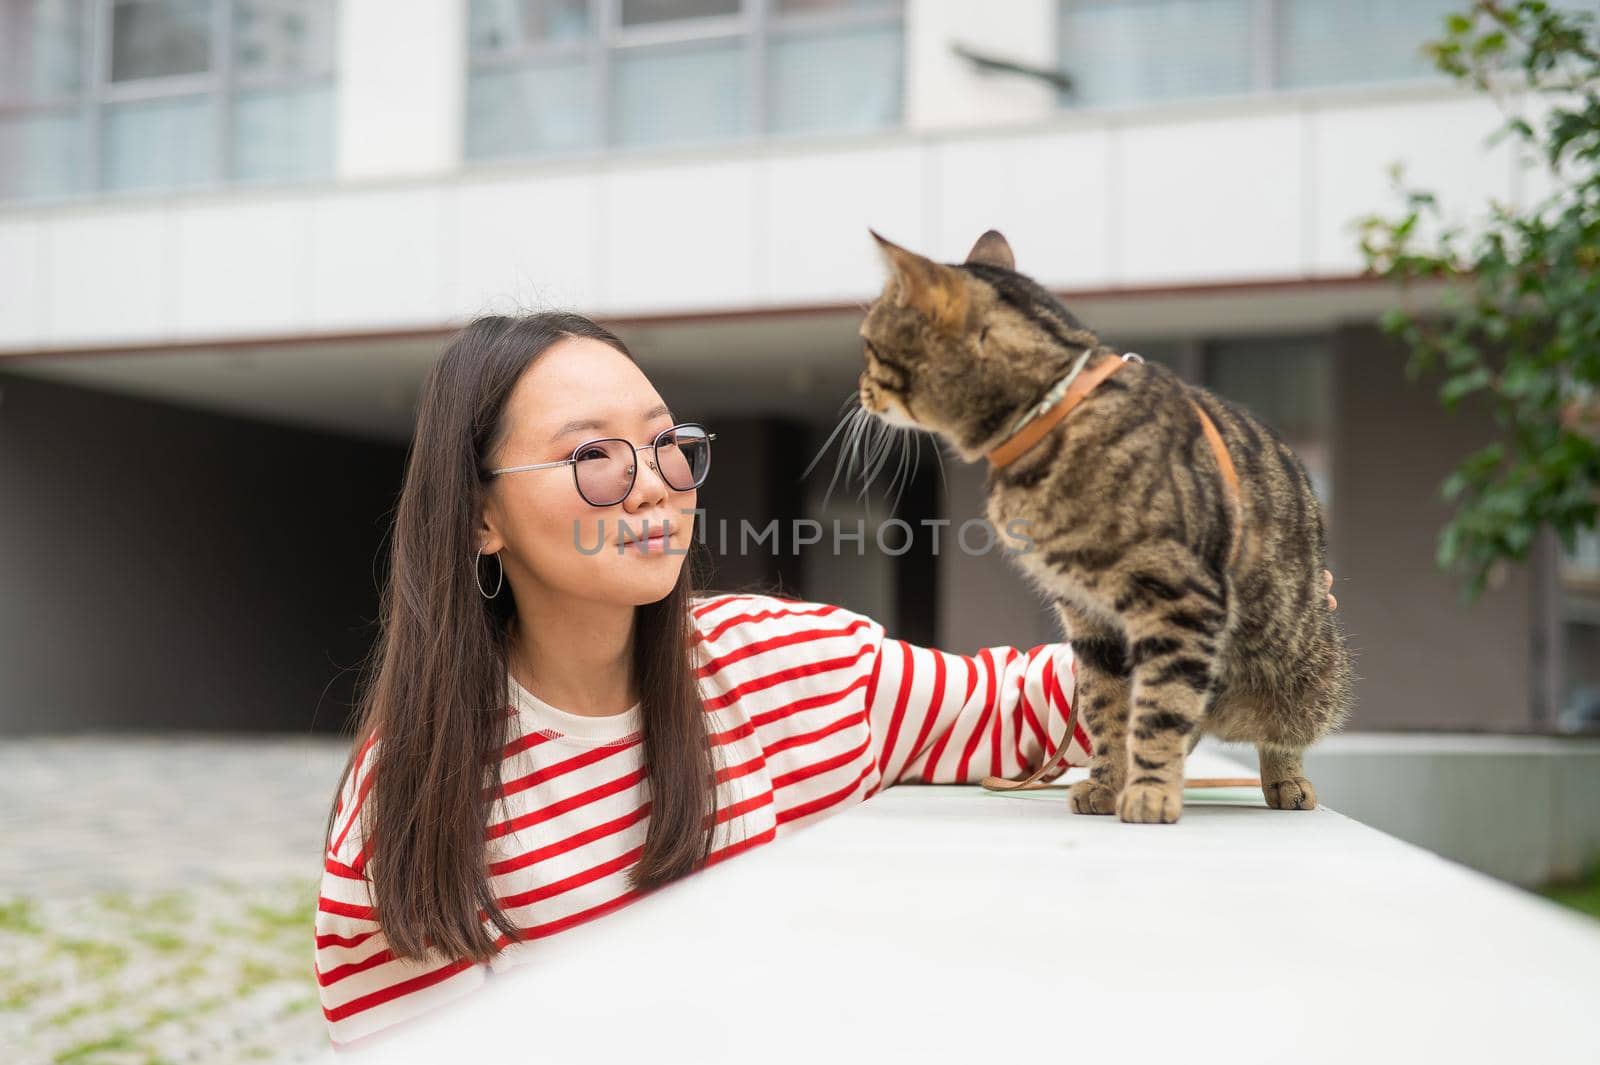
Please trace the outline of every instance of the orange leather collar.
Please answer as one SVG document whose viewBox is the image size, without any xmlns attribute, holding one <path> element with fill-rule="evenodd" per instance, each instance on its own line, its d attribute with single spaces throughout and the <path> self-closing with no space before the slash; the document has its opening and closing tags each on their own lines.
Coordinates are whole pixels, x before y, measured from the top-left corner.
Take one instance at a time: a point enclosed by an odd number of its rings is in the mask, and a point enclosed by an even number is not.
<svg viewBox="0 0 1600 1065">
<path fill-rule="evenodd" d="M 1064 418 L 1098 385 L 1121 369 L 1127 360 L 1114 356 L 1091 370 L 1085 369 L 1072 381 L 1064 395 L 1049 408 L 1025 424 L 1020 430 L 986 454 L 987 461 L 996 469 L 1008 465 L 1036 444 L 1056 425 Z"/>
<path fill-rule="evenodd" d="M 1015 433 L 985 455 L 994 469 L 1003 468 L 1028 451 L 1075 408 L 1094 388 L 1114 374 L 1126 363 L 1127 358 L 1110 358 L 1092 370 L 1083 370 L 1071 381 L 1065 393 L 1051 406 L 1026 423 Z M 1243 517 L 1242 490 L 1234 464 L 1219 431 L 1201 406 L 1191 398 L 1190 403 L 1201 422 L 1203 432 L 1218 464 L 1229 499 L 1235 533 L 1229 559 L 1230 566 L 1239 556 L 1243 539 Z"/>
</svg>

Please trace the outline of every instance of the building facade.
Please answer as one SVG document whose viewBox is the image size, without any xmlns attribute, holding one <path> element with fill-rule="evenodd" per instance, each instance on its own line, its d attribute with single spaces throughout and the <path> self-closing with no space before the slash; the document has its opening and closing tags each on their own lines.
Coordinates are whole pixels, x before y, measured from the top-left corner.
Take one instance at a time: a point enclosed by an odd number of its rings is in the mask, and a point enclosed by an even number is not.
<svg viewBox="0 0 1600 1065">
<path fill-rule="evenodd" d="M 1599 695 L 1600 562 L 1591 543 L 1569 558 L 1547 545 L 1469 610 L 1432 562 L 1443 475 L 1492 428 L 1483 411 L 1446 415 L 1374 324 L 1397 294 L 1363 275 L 1354 219 L 1396 209 L 1390 166 L 1460 211 L 1539 202 L 1550 182 L 1488 138 L 1504 114 L 1431 72 L 1417 50 L 1458 3 L 1266 0 L 0 0 L 0 647 L 0 732 L 109 727 L 339 727 L 376 608 L 375 582 L 421 374 L 453 330 L 476 313 L 551 307 L 579 309 L 617 328 L 675 409 L 713 424 L 723 445 L 704 502 L 719 587 L 760 587 L 845 604 L 881 618 L 893 634 L 959 651 L 1060 639 L 1054 620 L 998 551 L 884 550 L 876 532 L 893 515 L 918 528 L 980 516 L 982 473 L 925 444 L 897 499 L 855 483 L 828 488 L 838 453 L 824 448 L 861 365 L 855 329 L 884 276 L 867 227 L 943 261 L 959 260 L 984 229 L 1002 229 L 1029 272 L 1103 336 L 1248 404 L 1296 444 L 1327 507 L 1340 603 L 1362 674 L 1356 727 L 1546 731 Z M 805 520 L 865 533 L 861 540 L 738 550 L 739 526 Z"/>
</svg>

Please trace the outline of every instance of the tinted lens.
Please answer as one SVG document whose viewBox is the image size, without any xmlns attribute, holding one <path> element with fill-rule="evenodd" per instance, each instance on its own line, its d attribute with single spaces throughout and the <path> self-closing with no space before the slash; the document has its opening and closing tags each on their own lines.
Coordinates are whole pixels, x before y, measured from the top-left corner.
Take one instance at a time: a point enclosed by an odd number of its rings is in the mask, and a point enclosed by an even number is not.
<svg viewBox="0 0 1600 1065">
<path fill-rule="evenodd" d="M 635 455 L 629 443 L 620 439 L 608 439 L 585 443 L 575 456 L 574 468 L 580 493 L 593 505 L 608 506 L 622 501 L 631 489 L 633 481 L 631 469 Z"/>
<path fill-rule="evenodd" d="M 709 441 L 704 428 L 697 425 L 678 426 L 662 436 L 657 442 L 656 455 L 662 477 L 675 490 L 686 491 L 699 486 L 705 479 L 710 463 Z"/>
</svg>

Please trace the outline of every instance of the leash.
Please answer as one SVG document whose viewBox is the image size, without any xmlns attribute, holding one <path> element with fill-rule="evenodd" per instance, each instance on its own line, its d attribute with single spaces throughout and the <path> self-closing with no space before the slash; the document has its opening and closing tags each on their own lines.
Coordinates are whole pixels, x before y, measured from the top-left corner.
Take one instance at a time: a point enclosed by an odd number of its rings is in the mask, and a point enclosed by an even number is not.
<svg viewBox="0 0 1600 1065">
<path fill-rule="evenodd" d="M 1085 376 L 1081 372 L 1095 349 L 1087 347 L 1067 375 L 1051 387 L 1041 401 L 1018 418 L 1002 442 L 985 455 L 994 468 L 1004 468 L 1028 451 L 1069 414 L 1094 388 L 1120 370 L 1129 361 L 1143 362 L 1143 357 L 1131 352 L 1102 364 Z M 1236 531 L 1228 561 L 1230 568 L 1239 556 L 1243 536 L 1242 490 L 1233 462 L 1219 431 L 1201 406 L 1192 397 L 1188 400 L 1199 418 L 1203 432 L 1221 471 Z M 1041 779 L 1064 760 L 1077 727 L 1077 701 L 1075 696 L 1069 706 L 1063 739 L 1026 779 L 1018 781 L 991 775 L 979 782 L 985 789 L 1001 792 L 1032 790 L 1068 790 L 1072 785 L 1042 783 Z M 1184 788 L 1260 787 L 1260 777 L 1186 778 Z"/>
</svg>

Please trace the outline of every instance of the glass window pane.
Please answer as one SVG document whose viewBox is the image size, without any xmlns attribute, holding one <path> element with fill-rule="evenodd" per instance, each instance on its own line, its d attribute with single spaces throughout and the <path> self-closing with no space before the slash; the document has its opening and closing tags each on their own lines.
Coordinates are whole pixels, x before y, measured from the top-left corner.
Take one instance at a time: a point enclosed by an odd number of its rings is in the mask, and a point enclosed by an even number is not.
<svg viewBox="0 0 1600 1065">
<path fill-rule="evenodd" d="M 473 54 L 490 54 L 515 50 L 527 44 L 588 39 L 592 31 L 590 5 L 587 0 L 472 0 L 469 16 L 469 39 Z"/>
<path fill-rule="evenodd" d="M 332 70 L 335 5 L 327 0 L 236 0 L 232 21 L 234 67 L 241 74 L 321 74 Z"/>
<path fill-rule="evenodd" d="M 303 88 L 240 91 L 234 99 L 231 128 L 233 177 L 242 181 L 263 180 L 303 180 L 332 177 L 334 152 L 333 89 L 326 85 Z"/>
<path fill-rule="evenodd" d="M 1063 4 L 1060 21 L 1062 66 L 1074 83 L 1074 90 L 1065 97 L 1072 104 L 1116 104 L 1246 92 L 1252 87 L 1252 0 L 1081 0 Z"/>
<path fill-rule="evenodd" d="M 1564 644 L 1561 656 L 1564 674 L 1558 702 L 1558 726 L 1564 730 L 1600 732 L 1600 532 L 1588 531 L 1576 535 L 1573 551 L 1562 551 L 1558 569 L 1560 586 L 1559 603 L 1560 636 Z"/>
<path fill-rule="evenodd" d="M 799 14 L 819 12 L 838 12 L 864 10 L 882 10 L 900 7 L 900 0 L 777 0 L 777 10 L 783 14 Z"/>
<path fill-rule="evenodd" d="M 0 98 L 22 101 L 67 97 L 74 95 L 82 86 L 83 8 L 80 0 L 0 0 Z"/>
<path fill-rule="evenodd" d="M 747 131 L 746 50 L 742 38 L 668 50 L 626 50 L 613 54 L 612 119 L 616 142 L 626 145 L 683 143 L 712 140 L 740 135 Z"/>
<path fill-rule="evenodd" d="M 826 33 L 787 34 L 773 38 L 770 45 L 770 127 L 775 133 L 868 131 L 900 123 L 902 107 L 903 28 L 898 24 L 888 26 Z"/>
<path fill-rule="evenodd" d="M 180 187 L 212 181 L 215 172 L 212 101 L 205 95 L 106 105 L 103 112 L 102 141 L 102 162 L 106 189 L 121 190 Z"/>
<path fill-rule="evenodd" d="M 1441 76 L 1419 52 L 1424 42 L 1442 37 L 1444 17 L 1463 8 L 1457 0 L 1409 0 L 1401 5 L 1390 0 L 1343 0 L 1338 4 L 1321 0 L 1287 0 L 1282 9 L 1280 80 L 1284 86 L 1299 87 Z"/>
<path fill-rule="evenodd" d="M 46 112 L 0 117 L 0 198 L 12 199 L 61 196 L 87 191 L 91 185 L 86 170 L 86 115 L 76 110 L 61 112 Z"/>
<path fill-rule="evenodd" d="M 592 148 L 598 145 L 598 113 L 590 64 L 582 59 L 549 61 L 526 67 L 475 71 L 469 76 L 466 153 L 469 158 L 515 157 Z"/>
<path fill-rule="evenodd" d="M 1232 339 L 1208 346 L 1204 362 L 1206 387 L 1243 405 L 1277 431 L 1295 451 L 1307 469 L 1317 496 L 1327 507 L 1331 498 L 1331 478 L 1332 360 L 1329 343 L 1323 337 Z"/>
<path fill-rule="evenodd" d="M 621 0 L 621 22 L 626 26 L 717 16 L 735 15 L 739 13 L 741 6 L 740 0 Z"/>
<path fill-rule="evenodd" d="M 117 81 L 197 73 L 211 69 L 212 0 L 117 0 L 113 7 L 112 41 L 112 80 Z"/>
</svg>

